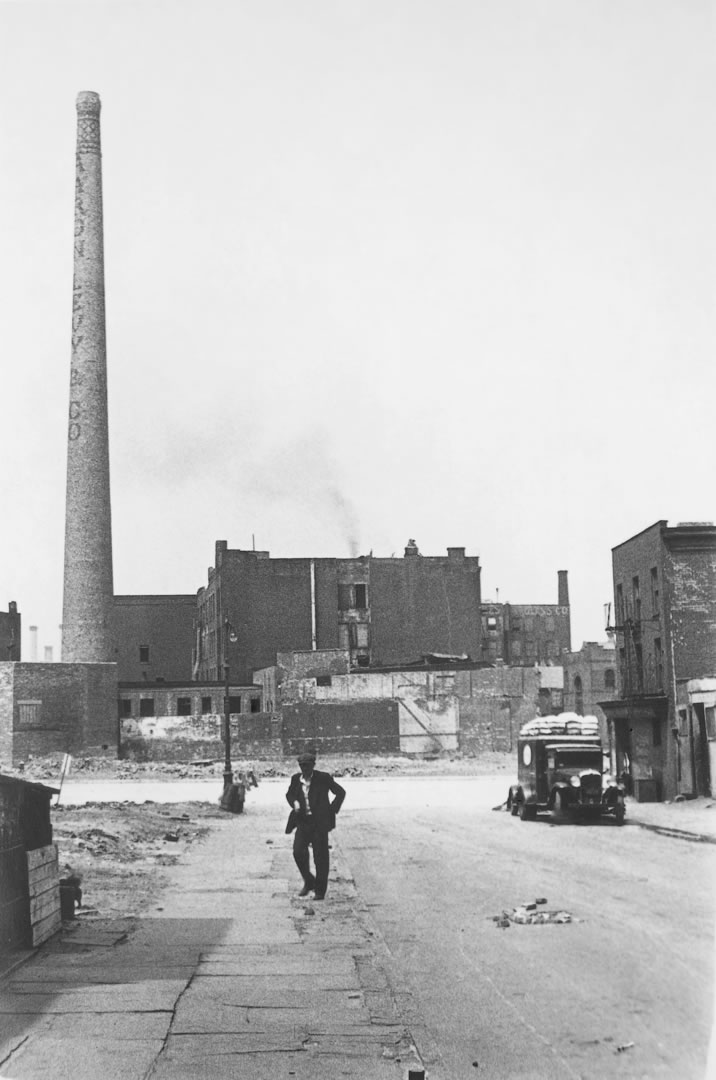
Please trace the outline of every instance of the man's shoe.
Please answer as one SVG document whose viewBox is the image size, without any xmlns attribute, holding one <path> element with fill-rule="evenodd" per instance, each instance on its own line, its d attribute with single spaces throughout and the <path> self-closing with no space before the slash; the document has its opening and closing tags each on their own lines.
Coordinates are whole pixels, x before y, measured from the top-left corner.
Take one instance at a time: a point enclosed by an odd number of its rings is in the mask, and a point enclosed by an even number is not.
<svg viewBox="0 0 716 1080">
<path fill-rule="evenodd" d="M 304 897 L 308 895 L 315 887 L 315 885 L 310 883 L 306 883 L 299 893 L 299 897 Z"/>
</svg>

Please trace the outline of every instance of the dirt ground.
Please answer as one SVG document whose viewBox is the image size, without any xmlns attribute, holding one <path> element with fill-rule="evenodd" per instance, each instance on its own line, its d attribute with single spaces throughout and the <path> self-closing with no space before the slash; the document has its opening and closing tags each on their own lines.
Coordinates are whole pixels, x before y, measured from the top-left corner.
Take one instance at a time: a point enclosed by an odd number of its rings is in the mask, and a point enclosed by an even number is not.
<svg viewBox="0 0 716 1080">
<path fill-rule="evenodd" d="M 77 807 L 52 806 L 53 839 L 58 846 L 61 879 L 79 878 L 82 895 L 78 918 L 131 916 L 139 913 L 156 899 L 164 883 L 163 868 L 175 864 L 188 846 L 209 831 L 213 819 L 227 816 L 216 806 L 198 803 L 158 804 L 147 802 L 141 803 L 92 803 Z"/>
<path fill-rule="evenodd" d="M 406 755 L 369 755 L 349 754 L 320 756 L 317 767 L 336 776 L 376 777 L 387 774 L 404 776 L 443 775 L 486 775 L 514 768 L 515 752 L 509 753 L 487 751 L 477 756 L 451 754 L 417 757 Z M 72 759 L 69 773 L 74 781 L 83 778 L 139 779 L 146 777 L 155 780 L 166 779 L 207 778 L 221 776 L 224 770 L 224 760 L 200 760 L 183 763 L 126 761 L 107 757 L 77 757 Z M 62 767 L 62 754 L 43 758 L 29 757 L 27 761 L 12 767 L 0 762 L 0 773 L 59 787 Z M 236 775 L 254 773 L 257 778 L 288 777 L 298 769 L 294 758 L 274 758 L 270 759 L 234 759 L 233 766 Z"/>
<path fill-rule="evenodd" d="M 81 878 L 82 900 L 80 918 L 131 916 L 139 913 L 156 900 L 164 883 L 163 869 L 177 862 L 186 847 L 207 833 L 213 820 L 226 815 L 217 805 L 197 803 L 170 804 L 114 802 L 71 807 L 52 802 L 53 839 L 58 843 L 61 878 Z M 358 777 L 448 775 L 486 775 L 514 769 L 514 755 L 494 752 L 475 757 L 452 755 L 417 758 L 407 756 L 329 755 L 320 758 L 319 767 L 337 777 Z M 99 757 L 72 758 L 68 775 L 75 781 L 104 779 L 163 780 L 220 777 L 224 769 L 223 761 L 197 761 L 185 763 L 148 762 L 142 763 Z M 62 755 L 33 759 L 11 768 L 0 762 L 0 772 L 59 788 L 62 770 Z M 243 778 L 249 788 L 251 772 L 256 778 L 289 777 L 298 767 L 293 758 L 262 760 L 234 760 L 235 779 Z"/>
</svg>

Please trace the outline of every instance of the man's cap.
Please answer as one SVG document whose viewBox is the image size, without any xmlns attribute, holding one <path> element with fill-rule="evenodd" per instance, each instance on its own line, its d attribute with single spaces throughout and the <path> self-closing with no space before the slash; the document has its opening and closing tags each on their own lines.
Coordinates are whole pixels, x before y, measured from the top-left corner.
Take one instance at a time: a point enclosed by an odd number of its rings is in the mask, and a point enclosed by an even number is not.
<svg viewBox="0 0 716 1080">
<path fill-rule="evenodd" d="M 299 764 L 312 762 L 316 762 L 316 757 L 315 753 L 311 752 L 304 752 L 299 754 L 297 760 Z"/>
</svg>

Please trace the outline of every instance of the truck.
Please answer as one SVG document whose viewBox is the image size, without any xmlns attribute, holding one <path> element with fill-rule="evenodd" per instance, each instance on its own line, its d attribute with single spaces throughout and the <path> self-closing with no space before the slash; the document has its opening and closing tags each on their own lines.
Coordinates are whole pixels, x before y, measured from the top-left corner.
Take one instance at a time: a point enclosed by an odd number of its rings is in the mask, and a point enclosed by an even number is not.
<svg viewBox="0 0 716 1080">
<path fill-rule="evenodd" d="M 518 769 L 517 783 L 510 785 L 506 807 L 523 821 L 535 820 L 539 812 L 549 812 L 555 820 L 563 821 L 569 818 L 594 819 L 610 815 L 618 825 L 623 825 L 626 813 L 624 788 L 605 768 L 605 755 L 600 736 L 597 717 L 581 717 L 574 713 L 564 713 L 556 716 L 538 717 L 521 726 L 517 743 Z"/>
</svg>

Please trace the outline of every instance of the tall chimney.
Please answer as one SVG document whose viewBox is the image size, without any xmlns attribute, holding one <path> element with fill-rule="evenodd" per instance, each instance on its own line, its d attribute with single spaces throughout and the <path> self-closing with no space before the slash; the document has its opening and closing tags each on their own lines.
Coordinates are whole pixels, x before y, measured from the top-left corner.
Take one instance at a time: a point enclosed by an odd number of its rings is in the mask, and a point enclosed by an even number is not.
<svg viewBox="0 0 716 1080">
<path fill-rule="evenodd" d="M 109 622 L 113 597 L 108 430 L 102 198 L 99 95 L 87 90 L 77 95 L 77 123 L 72 338 L 68 440 L 62 648 L 63 662 L 102 662 L 112 660 Z"/>
<path fill-rule="evenodd" d="M 36 662 L 38 659 L 38 627 L 34 625 L 29 626 L 30 638 L 30 660 Z"/>
<path fill-rule="evenodd" d="M 558 606 L 569 606 L 568 572 L 565 570 L 560 570 L 558 573 Z"/>
</svg>

